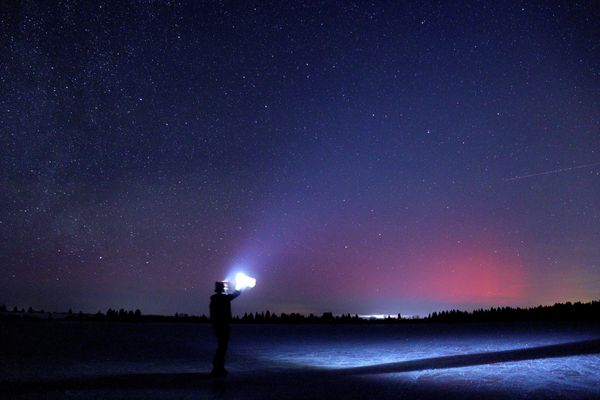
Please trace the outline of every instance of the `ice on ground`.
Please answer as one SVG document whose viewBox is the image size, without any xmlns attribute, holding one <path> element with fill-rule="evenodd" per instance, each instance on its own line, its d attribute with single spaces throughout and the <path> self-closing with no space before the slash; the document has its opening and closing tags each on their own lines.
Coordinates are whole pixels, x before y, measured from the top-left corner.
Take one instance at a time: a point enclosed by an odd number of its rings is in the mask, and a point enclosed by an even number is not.
<svg viewBox="0 0 600 400">
<path fill-rule="evenodd" d="M 600 327 L 596 324 L 577 325 L 567 324 L 365 325 L 233 325 L 227 366 L 231 375 L 221 382 L 210 379 L 207 374 L 215 345 L 210 326 L 199 324 L 128 324 L 61 321 L 57 322 L 5 322 L 0 325 L 0 387 L 9 387 L 11 398 L 26 399 L 43 397 L 52 399 L 75 398 L 215 398 L 234 399 L 257 398 L 323 398 L 330 394 L 347 399 L 371 397 L 392 398 L 403 395 L 428 399 L 443 396 L 450 398 L 600 398 L 600 341 Z"/>
</svg>

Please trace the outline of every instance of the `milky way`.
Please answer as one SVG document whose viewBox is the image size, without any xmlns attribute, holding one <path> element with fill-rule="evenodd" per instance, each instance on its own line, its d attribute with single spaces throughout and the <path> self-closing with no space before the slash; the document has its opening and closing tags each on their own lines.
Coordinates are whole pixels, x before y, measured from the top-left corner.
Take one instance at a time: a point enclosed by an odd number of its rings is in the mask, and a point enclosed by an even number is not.
<svg viewBox="0 0 600 400">
<path fill-rule="evenodd" d="M 257 286 L 236 301 L 235 311 L 390 313 L 421 314 L 443 308 L 541 304 L 600 298 L 600 169 L 592 168 L 513 181 L 529 171 L 557 171 L 597 163 L 600 158 L 600 11 L 594 2 L 417 2 L 338 3 L 318 2 L 220 4 L 216 2 L 14 2 L 0 4 L 0 304 L 91 311 L 125 307 L 155 313 L 206 313 L 213 282 L 239 270 L 257 278 Z"/>
</svg>

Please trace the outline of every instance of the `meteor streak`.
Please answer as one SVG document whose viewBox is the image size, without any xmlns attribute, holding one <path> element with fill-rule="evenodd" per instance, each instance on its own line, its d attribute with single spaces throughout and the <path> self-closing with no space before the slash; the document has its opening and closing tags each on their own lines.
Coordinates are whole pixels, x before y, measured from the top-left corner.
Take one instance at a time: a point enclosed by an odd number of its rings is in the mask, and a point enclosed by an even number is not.
<svg viewBox="0 0 600 400">
<path fill-rule="evenodd" d="M 579 169 L 587 168 L 595 166 L 600 166 L 600 162 L 595 162 L 597 163 L 593 163 L 582 165 L 552 170 L 524 175 L 516 176 L 509 178 L 505 178 L 504 181 L 511 181 L 544 175 L 545 175 L 563 172 L 572 170 Z"/>
</svg>

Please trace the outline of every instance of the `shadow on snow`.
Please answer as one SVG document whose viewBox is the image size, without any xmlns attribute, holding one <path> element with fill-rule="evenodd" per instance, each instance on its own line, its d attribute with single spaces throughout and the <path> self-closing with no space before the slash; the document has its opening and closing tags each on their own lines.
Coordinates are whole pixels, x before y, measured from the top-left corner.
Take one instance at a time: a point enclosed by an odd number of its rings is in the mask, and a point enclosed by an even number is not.
<svg viewBox="0 0 600 400">
<path fill-rule="evenodd" d="M 218 389 L 226 381 L 236 384 L 246 384 L 250 386 L 267 382 L 271 385 L 275 382 L 287 382 L 286 376 L 291 379 L 298 377 L 317 379 L 330 378 L 337 376 L 370 375 L 377 374 L 398 373 L 423 370 L 456 368 L 519 361 L 595 354 L 600 353 L 600 339 L 582 341 L 520 349 L 439 357 L 358 367 L 337 369 L 324 369 L 304 368 L 275 371 L 270 370 L 235 374 L 229 378 L 214 379 L 207 373 L 142 373 L 80 377 L 59 380 L 15 381 L 0 381 L 0 394 L 6 393 L 19 394 L 38 392 L 77 390 L 156 389 L 190 389 L 210 387 Z"/>
<path fill-rule="evenodd" d="M 502 351 L 438 357 L 407 361 L 381 364 L 343 369 L 338 371 L 344 374 L 372 374 L 395 373 L 435 369 L 446 369 L 499 363 L 541 359 L 574 356 L 600 353 L 600 339 L 568 343 Z"/>
</svg>

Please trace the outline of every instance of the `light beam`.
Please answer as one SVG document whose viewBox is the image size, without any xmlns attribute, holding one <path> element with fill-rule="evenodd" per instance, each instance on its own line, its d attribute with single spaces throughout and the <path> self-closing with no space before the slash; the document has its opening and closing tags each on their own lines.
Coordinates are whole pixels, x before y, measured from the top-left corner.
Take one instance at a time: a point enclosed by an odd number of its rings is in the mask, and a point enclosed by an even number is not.
<svg viewBox="0 0 600 400">
<path fill-rule="evenodd" d="M 239 272 L 241 273 L 237 273 L 234 280 L 235 284 L 235 289 L 238 290 L 243 290 L 247 288 L 252 288 L 254 287 L 256 283 L 256 279 L 248 276 L 246 274 Z"/>
</svg>

